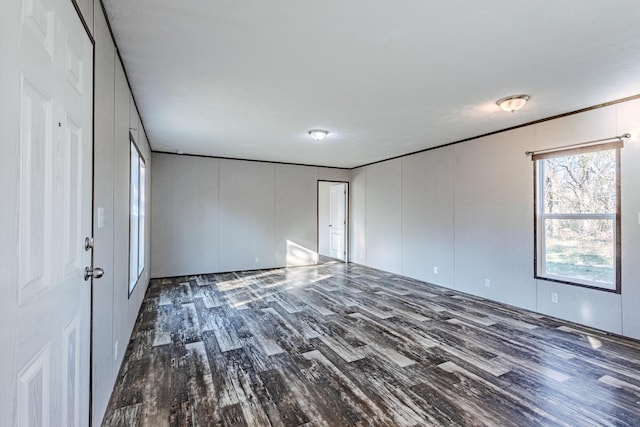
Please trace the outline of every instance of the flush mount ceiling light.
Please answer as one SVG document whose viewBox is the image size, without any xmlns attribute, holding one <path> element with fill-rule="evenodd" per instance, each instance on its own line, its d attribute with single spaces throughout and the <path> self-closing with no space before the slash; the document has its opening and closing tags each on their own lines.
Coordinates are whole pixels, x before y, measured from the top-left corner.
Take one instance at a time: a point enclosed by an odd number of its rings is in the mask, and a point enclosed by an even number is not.
<svg viewBox="0 0 640 427">
<path fill-rule="evenodd" d="M 317 129 L 313 129 L 308 132 L 309 135 L 316 141 L 320 141 L 326 138 L 329 133 L 327 130 Z"/>
<path fill-rule="evenodd" d="M 498 100 L 496 103 L 503 110 L 509 112 L 513 112 L 517 111 L 523 107 L 530 98 L 530 95 L 515 95 L 513 96 L 509 96 Z"/>
</svg>

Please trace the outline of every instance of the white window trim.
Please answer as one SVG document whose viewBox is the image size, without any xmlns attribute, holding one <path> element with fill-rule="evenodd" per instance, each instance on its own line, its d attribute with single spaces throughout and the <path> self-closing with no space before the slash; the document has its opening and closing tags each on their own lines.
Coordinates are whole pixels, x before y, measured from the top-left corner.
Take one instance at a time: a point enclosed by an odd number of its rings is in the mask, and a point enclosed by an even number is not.
<svg viewBox="0 0 640 427">
<path fill-rule="evenodd" d="M 146 235 L 145 225 L 146 209 L 144 210 L 145 214 L 141 219 L 140 210 L 140 205 L 142 198 L 142 192 L 144 192 L 144 198 L 146 201 L 146 188 L 141 188 L 140 183 L 140 172 L 143 167 L 145 170 L 145 187 L 146 185 L 146 162 L 133 137 L 130 134 L 129 165 L 129 215 L 128 268 L 128 296 L 132 294 L 139 281 L 144 271 L 144 260 L 140 266 L 140 245 L 144 249 L 144 241 L 140 242 L 140 235 Z M 137 274 L 133 274 L 132 265 L 132 231 L 131 227 L 132 213 L 132 159 L 131 154 L 134 148 L 138 155 L 138 195 L 137 199 L 138 205 L 137 218 L 138 222 L 137 233 L 137 244 L 135 257 L 135 261 Z"/>
</svg>

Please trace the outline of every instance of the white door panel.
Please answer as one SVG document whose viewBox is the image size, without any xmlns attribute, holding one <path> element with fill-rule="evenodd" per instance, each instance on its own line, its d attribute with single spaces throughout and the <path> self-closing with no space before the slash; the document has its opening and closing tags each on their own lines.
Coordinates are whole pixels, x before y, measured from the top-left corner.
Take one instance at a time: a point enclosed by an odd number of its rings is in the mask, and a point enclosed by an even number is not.
<svg viewBox="0 0 640 427">
<path fill-rule="evenodd" d="M 331 257 L 342 260 L 346 260 L 346 215 L 347 183 L 341 183 L 330 186 L 330 251 Z"/>
<path fill-rule="evenodd" d="M 91 264 L 91 253 L 83 249 L 84 238 L 91 235 L 92 168 L 92 106 L 93 46 L 70 0 L 11 0 L 7 10 L 20 12 L 5 15 L 2 19 L 3 32 L 16 35 L 14 45 L 5 42 L 0 48 L 7 74 L 3 74 L 2 92 L 9 95 L 3 102 L 3 112 L 19 112 L 2 116 L 1 126 L 7 130 L 2 142 L 12 158 L 3 163 L 13 173 L 5 175 L 5 184 L 18 192 L 3 192 L 10 214 L 2 225 L 4 234 L 16 236 L 0 242 L 0 257 L 15 260 L 16 272 L 7 271 L 9 281 L 3 285 L 0 294 L 13 331 L 1 330 L 10 339 L 2 343 L 8 346 L 0 355 L 3 401 L 6 395 L 12 397 L 2 403 L 2 424 L 23 426 L 86 426 L 88 419 L 90 308 L 90 283 L 83 280 L 84 267 Z"/>
</svg>

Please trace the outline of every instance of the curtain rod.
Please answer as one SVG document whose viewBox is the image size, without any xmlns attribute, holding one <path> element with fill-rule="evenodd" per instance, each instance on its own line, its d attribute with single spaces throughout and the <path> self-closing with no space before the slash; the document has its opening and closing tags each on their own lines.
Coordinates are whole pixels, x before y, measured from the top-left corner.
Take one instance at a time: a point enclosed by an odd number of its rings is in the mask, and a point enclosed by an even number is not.
<svg viewBox="0 0 640 427">
<path fill-rule="evenodd" d="M 567 148 L 586 146 L 598 143 L 610 141 L 616 141 L 623 142 L 623 138 L 629 138 L 632 136 L 628 133 L 618 136 L 584 142 L 551 148 L 534 151 L 526 151 L 524 154 L 528 156 L 543 153 L 551 152 Z"/>
</svg>

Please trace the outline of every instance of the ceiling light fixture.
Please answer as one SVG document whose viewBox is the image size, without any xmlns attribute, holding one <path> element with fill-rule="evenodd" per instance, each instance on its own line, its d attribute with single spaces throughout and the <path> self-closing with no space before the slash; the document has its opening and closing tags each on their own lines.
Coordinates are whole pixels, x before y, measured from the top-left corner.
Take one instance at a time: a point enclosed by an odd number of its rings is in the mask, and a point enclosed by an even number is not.
<svg viewBox="0 0 640 427">
<path fill-rule="evenodd" d="M 509 96 L 498 100 L 496 103 L 501 109 L 507 112 L 514 112 L 520 110 L 526 103 L 530 99 L 530 95 L 515 95 L 513 96 Z"/>
<path fill-rule="evenodd" d="M 321 141 L 326 138 L 329 133 L 327 130 L 317 129 L 313 129 L 308 132 L 309 135 L 316 141 Z"/>
</svg>

